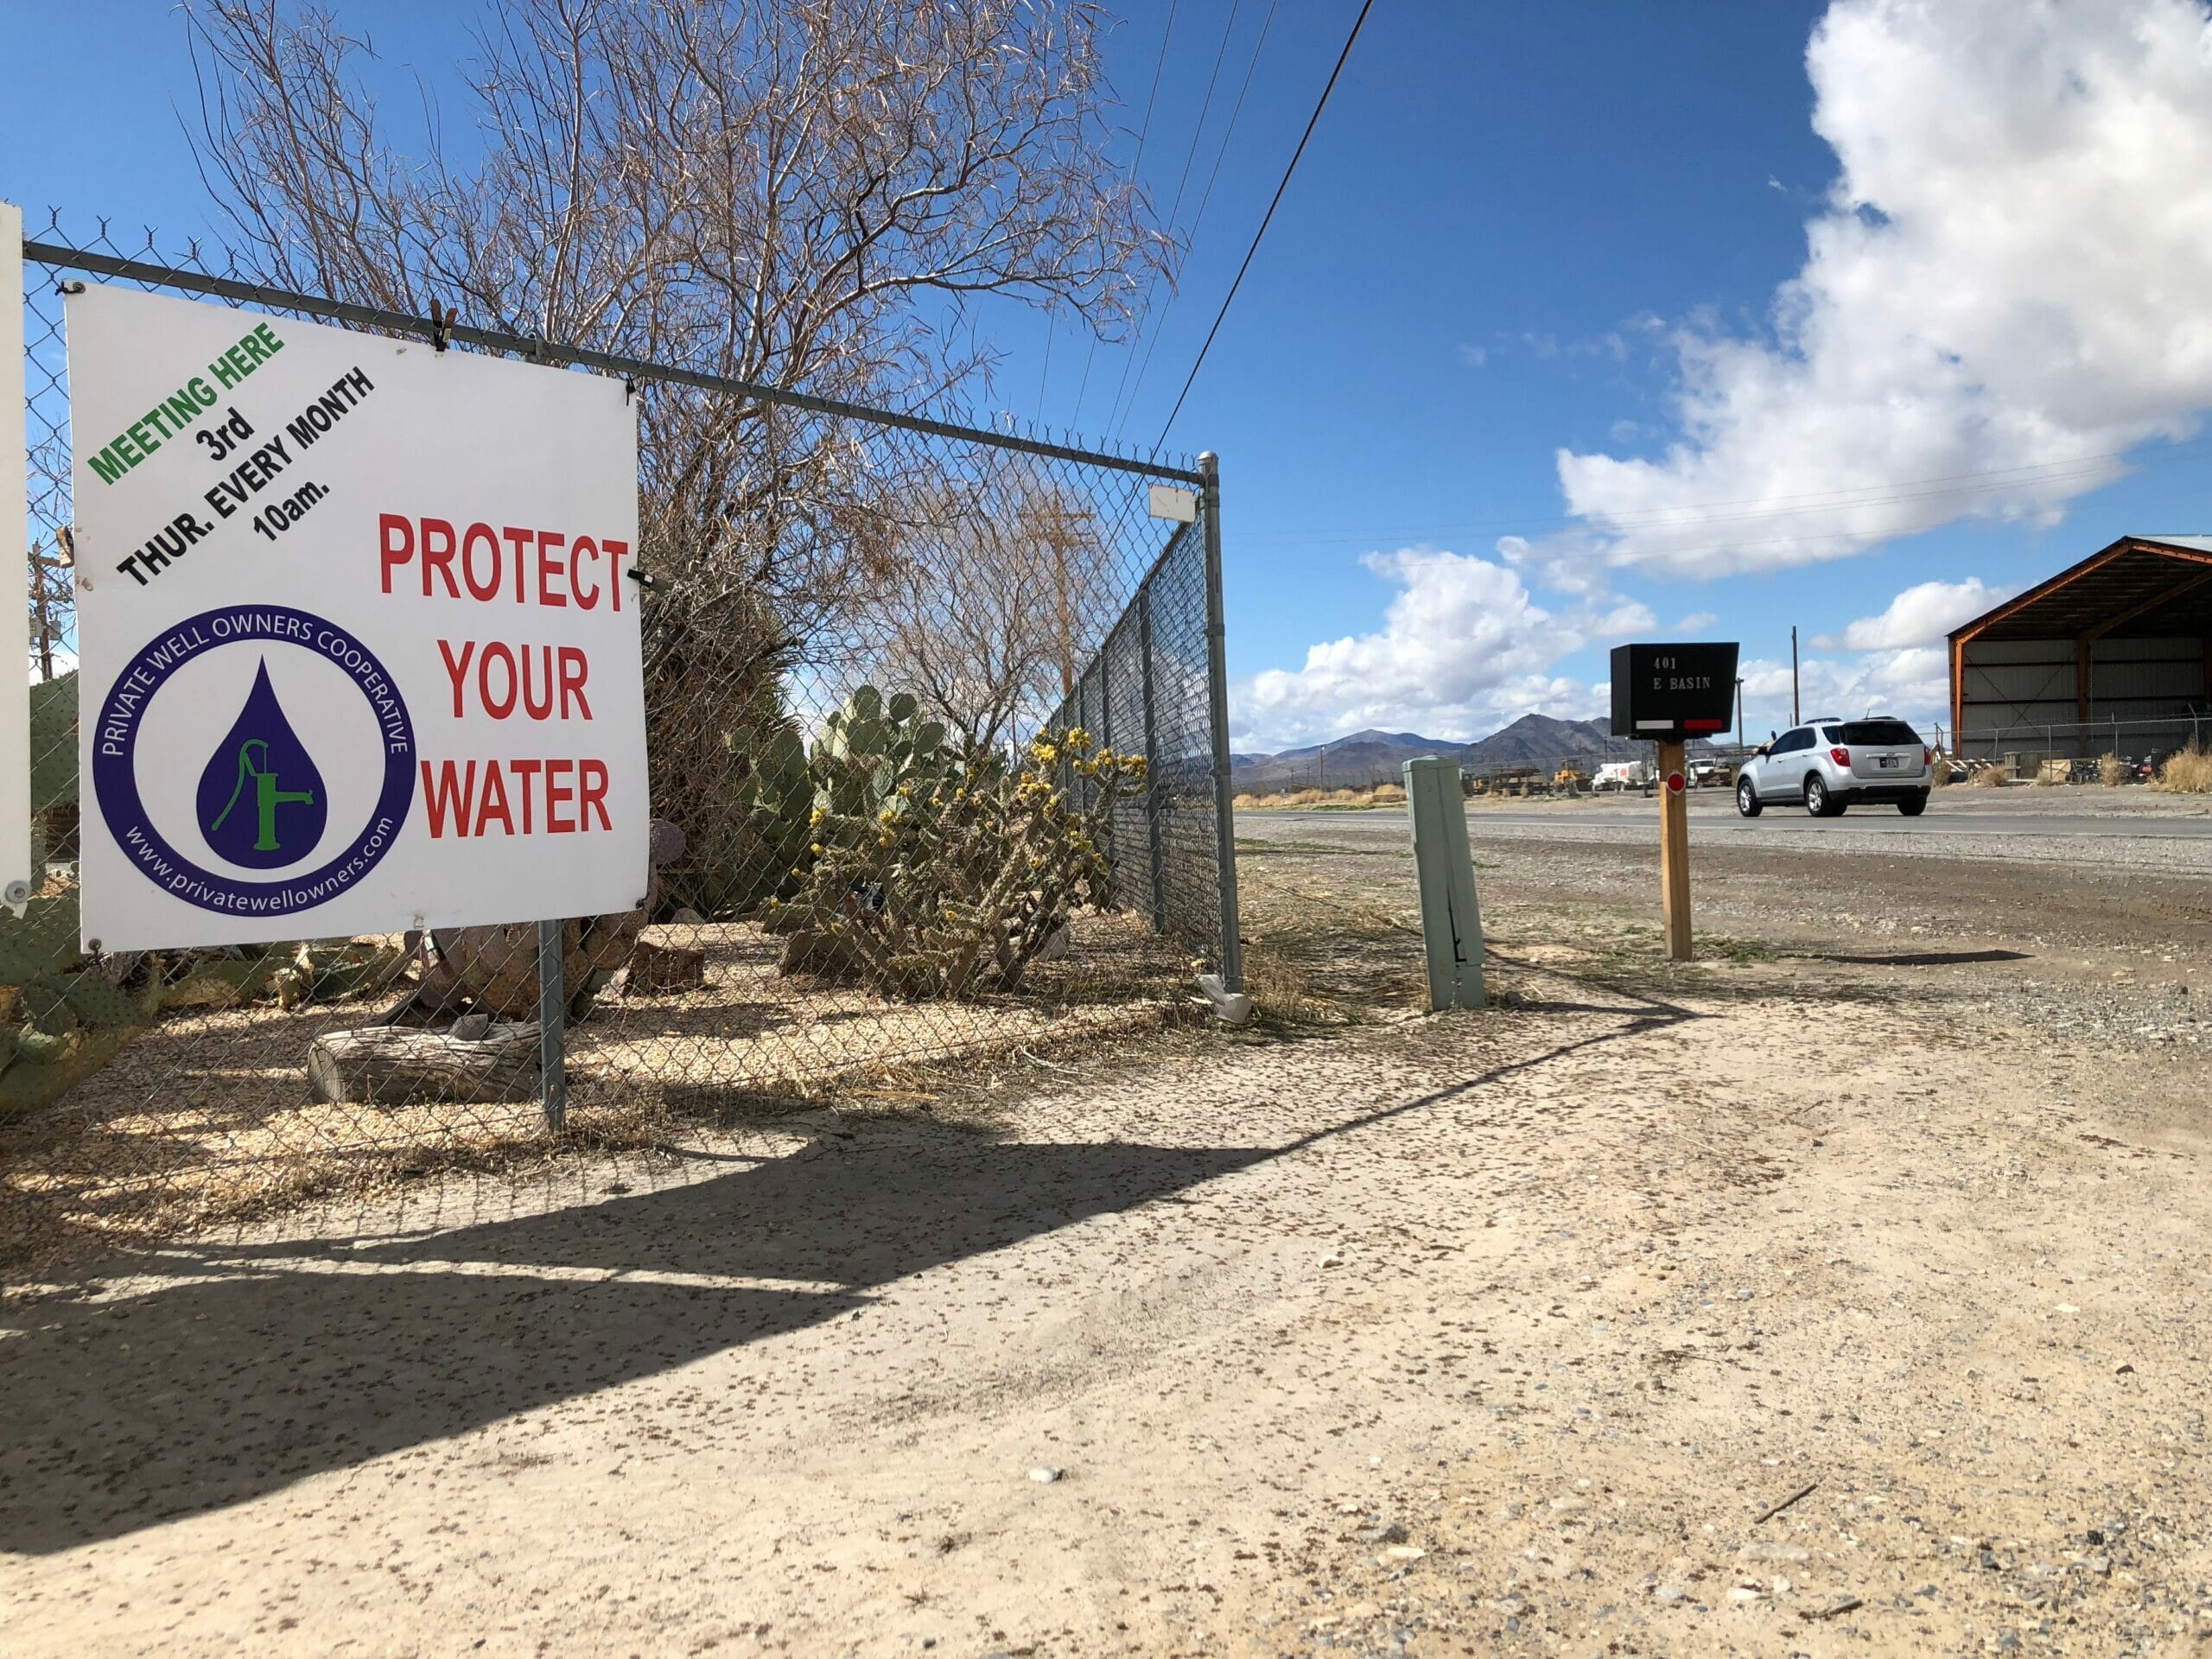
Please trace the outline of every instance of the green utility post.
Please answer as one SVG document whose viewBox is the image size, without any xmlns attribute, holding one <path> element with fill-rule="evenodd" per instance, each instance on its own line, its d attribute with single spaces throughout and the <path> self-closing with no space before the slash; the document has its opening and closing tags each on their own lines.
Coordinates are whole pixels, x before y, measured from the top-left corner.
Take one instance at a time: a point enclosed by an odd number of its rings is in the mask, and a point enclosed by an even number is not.
<svg viewBox="0 0 2212 1659">
<path fill-rule="evenodd" d="M 1433 757 L 1406 761 L 1403 772 L 1418 876 L 1432 1010 L 1484 1007 L 1485 1003 L 1483 962 L 1484 943 L 1467 836 L 1465 798 L 1459 765 Z"/>
</svg>

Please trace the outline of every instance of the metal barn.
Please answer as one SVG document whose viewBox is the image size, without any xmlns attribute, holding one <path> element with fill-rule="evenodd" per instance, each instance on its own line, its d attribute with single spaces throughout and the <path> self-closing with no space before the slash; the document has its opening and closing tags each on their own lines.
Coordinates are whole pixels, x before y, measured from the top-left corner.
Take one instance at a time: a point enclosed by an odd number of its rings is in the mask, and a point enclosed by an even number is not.
<svg viewBox="0 0 2212 1659">
<path fill-rule="evenodd" d="M 1955 752 L 1965 755 L 2084 757 L 2113 752 L 2130 756 L 2170 750 L 2212 734 L 2212 536 L 2129 536 L 1965 624 L 1949 634 L 1951 707 Z"/>
</svg>

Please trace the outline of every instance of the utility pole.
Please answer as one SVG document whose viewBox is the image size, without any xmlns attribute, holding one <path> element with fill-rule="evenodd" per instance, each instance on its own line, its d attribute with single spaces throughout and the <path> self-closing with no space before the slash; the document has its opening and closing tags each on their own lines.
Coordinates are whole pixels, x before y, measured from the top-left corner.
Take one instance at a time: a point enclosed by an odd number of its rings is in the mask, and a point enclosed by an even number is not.
<svg viewBox="0 0 2212 1659">
<path fill-rule="evenodd" d="M 1058 649 L 1064 703 L 1073 699 L 1076 685 L 1068 556 L 1077 540 L 1070 530 L 1068 508 L 1057 499 L 1042 510 L 1046 527 L 1042 534 L 1053 556 L 1057 604 Z"/>
<path fill-rule="evenodd" d="M 1793 625 L 1791 631 L 1792 671 L 1792 726 L 1800 723 L 1802 719 L 1800 708 L 1798 632 L 1796 626 Z"/>
<path fill-rule="evenodd" d="M 1326 747 L 1325 744 L 1319 747 L 1317 788 L 1325 789 L 1325 758 Z"/>
<path fill-rule="evenodd" d="M 50 682 L 54 677 L 52 625 L 54 579 L 48 573 L 53 568 L 43 551 L 41 543 L 34 543 L 31 550 L 33 599 L 38 632 L 37 645 L 41 682 Z"/>
<path fill-rule="evenodd" d="M 1745 727 L 1743 697 L 1744 679 L 1738 676 L 1735 680 L 1738 736 L 1738 746 L 1739 749 L 1745 747 Z"/>
</svg>

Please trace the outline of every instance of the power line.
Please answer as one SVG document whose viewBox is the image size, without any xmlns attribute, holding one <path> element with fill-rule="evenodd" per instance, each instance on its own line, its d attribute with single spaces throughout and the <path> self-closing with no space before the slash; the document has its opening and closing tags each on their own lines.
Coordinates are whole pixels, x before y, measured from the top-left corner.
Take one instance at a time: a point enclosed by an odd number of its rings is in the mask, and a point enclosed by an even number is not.
<svg viewBox="0 0 2212 1659">
<path fill-rule="evenodd" d="M 1165 444 L 1166 437 L 1182 406 L 1278 207 L 1375 1 L 1364 0 L 1343 48 L 1252 241 L 1156 442 L 1155 450 Z"/>
<path fill-rule="evenodd" d="M 1770 547 L 1827 544 L 1834 550 L 1815 555 L 1815 563 L 1848 556 L 1859 550 L 1926 534 L 1956 522 L 1958 515 L 1955 513 L 1881 531 L 1871 535 L 1855 531 L 1836 531 L 1662 547 L 1654 552 L 1654 558 L 1681 559 L 1715 554 L 1750 552 Z M 1247 539 L 1268 547 L 1300 546 L 1313 538 L 1275 537 L 1247 529 Z M 2184 499 L 2202 499 L 2201 489 L 2187 489 L 2135 498 L 2137 505 Z M 1386 536 L 1325 538 L 1340 543 L 1370 542 L 1385 543 L 1401 538 Z"/>
<path fill-rule="evenodd" d="M 1176 193 L 1164 222 L 1172 234 L 1174 228 L 1217 82 L 1219 73 L 1243 0 L 1232 0 L 1179 176 Z M 1120 414 L 1122 397 L 1128 391 L 1131 373 L 1138 360 L 1138 347 L 1143 341 L 1144 326 L 1141 316 L 1136 336 L 1132 339 L 1120 380 L 1109 407 L 1105 430 L 1113 431 L 1126 416 Z M 1158 292 L 1160 276 L 1156 270 L 1147 286 L 1147 309 L 1148 313 L 1150 297 Z M 1162 307 L 1160 321 L 1163 321 L 1173 297 L 1171 289 L 1168 304 Z"/>
<path fill-rule="evenodd" d="M 2212 439 L 2174 441 L 2146 454 L 2139 446 L 1998 469 L 1913 480 L 1896 480 L 1827 492 L 1685 503 L 1640 512 L 1431 524 L 1383 532 L 1371 530 L 1318 531 L 1277 539 L 1287 543 L 1331 543 L 1373 539 L 1402 539 L 1430 536 L 1532 532 L 1586 525 L 1614 535 L 1677 528 L 1689 529 L 1764 519 L 1787 519 L 1956 496 L 1970 497 L 2046 485 L 2069 485 L 2093 481 L 2103 473 L 2105 462 L 2129 459 L 2138 467 L 2158 466 L 2189 458 L 2212 447 Z M 1719 512 L 1716 508 L 1751 508 L 1747 512 Z"/>
<path fill-rule="evenodd" d="M 1050 359 L 1054 338 L 1057 329 L 1057 307 L 1048 309 L 1048 330 L 1040 371 L 1039 391 L 1033 423 L 1041 422 L 1043 407 L 1049 376 Z"/>
<path fill-rule="evenodd" d="M 1141 123 L 1137 149 L 1129 171 L 1132 185 L 1136 185 L 1166 58 L 1167 54 L 1179 0 L 1171 0 L 1147 103 L 1145 113 Z M 1096 329 L 1093 327 L 1071 421 L 1079 425 L 1080 412 L 1095 358 L 1098 338 Z"/>
<path fill-rule="evenodd" d="M 1190 227 L 1188 246 L 1194 248 L 1229 146 L 1230 143 L 1280 1 L 1270 0 L 1218 148 Z M 1152 362 L 1165 332 L 1165 323 L 1180 292 L 1172 290 L 1146 345 L 1143 360 L 1139 365 L 1122 424 L 1132 417 Z"/>
</svg>

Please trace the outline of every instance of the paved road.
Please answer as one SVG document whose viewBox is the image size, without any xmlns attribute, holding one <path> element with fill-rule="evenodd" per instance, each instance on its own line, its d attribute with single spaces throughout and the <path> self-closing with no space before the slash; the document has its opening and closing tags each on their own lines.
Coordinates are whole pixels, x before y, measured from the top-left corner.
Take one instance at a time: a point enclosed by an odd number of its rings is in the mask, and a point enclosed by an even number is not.
<svg viewBox="0 0 2212 1659">
<path fill-rule="evenodd" d="M 2212 872 L 2212 802 L 2142 792 L 2060 794 L 2024 789 L 1996 798 L 1985 791 L 1939 795 L 1922 817 L 1908 820 L 1891 807 L 1856 807 L 1840 818 L 1815 820 L 1798 810 L 1770 809 L 1756 821 L 1738 817 L 1730 798 L 1717 791 L 1693 793 L 1690 814 L 1692 843 L 1717 850 L 1812 856 L 1825 850 L 1875 855 Z M 1471 839 L 1645 848 L 1656 841 L 1656 805 L 1648 798 L 1524 806 L 1475 805 L 1468 811 Z M 1406 830 L 1402 809 L 1369 810 L 1256 810 L 1239 813 L 1238 833 L 1243 838 L 1314 840 L 1376 848 L 1404 844 Z"/>
<path fill-rule="evenodd" d="M 2165 813 L 1946 810 L 1939 802 L 1918 820 L 1908 820 L 1891 808 L 1858 808 L 1836 819 L 1814 820 L 1800 810 L 1770 810 L 1755 821 L 1740 818 L 1730 807 L 1709 810 L 1694 802 L 1690 820 L 1694 839 L 1720 836 L 2010 836 L 2212 840 L 2212 816 L 2184 816 Z M 1557 833 L 1579 838 L 1586 835 L 1643 836 L 1654 833 L 1656 807 L 1648 802 L 1619 805 L 1518 810 L 1477 807 L 1469 811 L 1470 831 L 1478 836 L 1497 828 Z M 1376 833 L 1403 834 L 1401 815 L 1386 810 L 1357 812 L 1283 810 L 1248 812 L 1239 817 L 1240 833 L 1268 835 L 1271 824 L 1344 828 L 1373 826 Z"/>
</svg>

